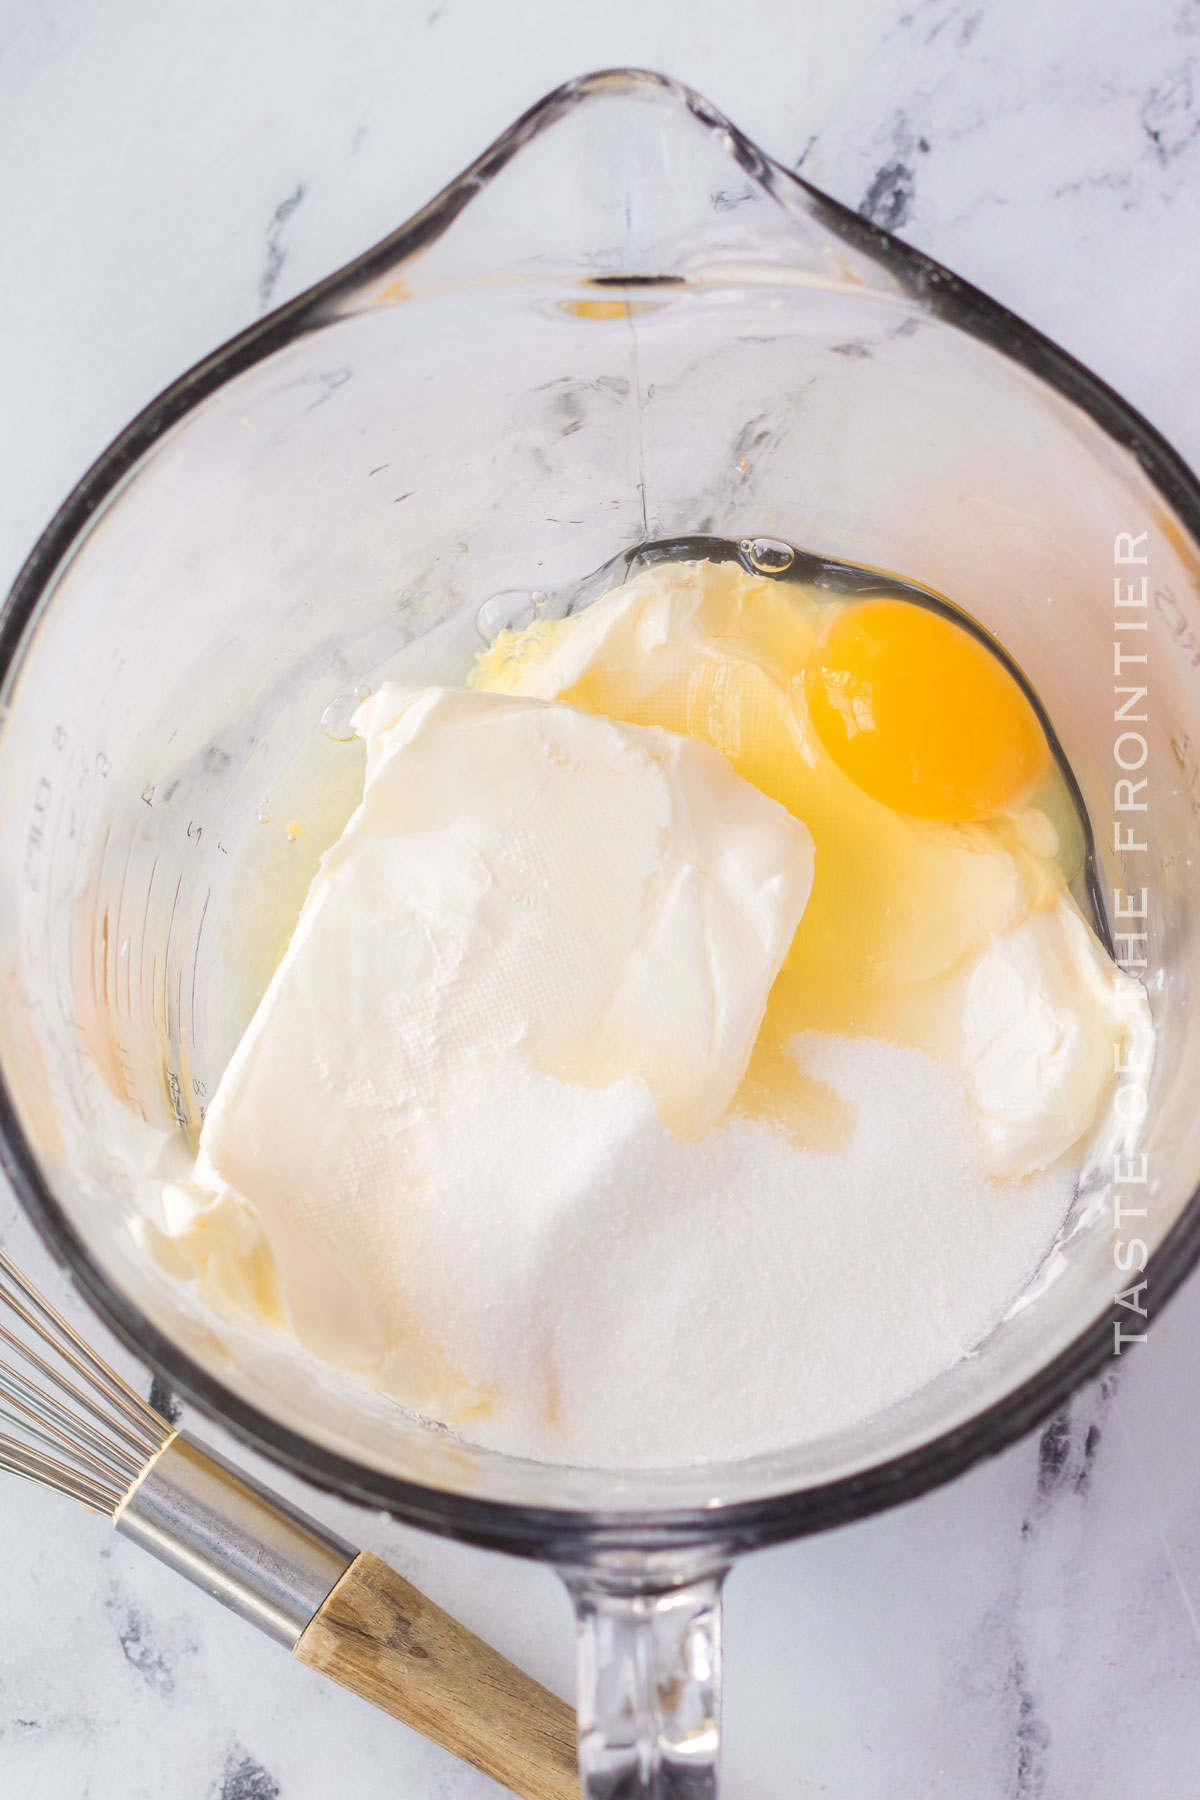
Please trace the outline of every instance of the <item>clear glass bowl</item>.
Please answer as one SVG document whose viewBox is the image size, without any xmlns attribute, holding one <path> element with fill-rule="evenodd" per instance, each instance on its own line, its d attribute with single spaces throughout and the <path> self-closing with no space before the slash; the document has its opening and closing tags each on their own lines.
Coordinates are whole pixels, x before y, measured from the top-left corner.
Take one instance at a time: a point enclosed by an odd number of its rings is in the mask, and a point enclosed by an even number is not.
<svg viewBox="0 0 1200 1800">
<path fill-rule="evenodd" d="M 46 531 L 15 586 L 0 628 L 0 1130 L 6 1164 L 25 1206 L 108 1323 L 200 1406 L 309 1478 L 432 1529 L 558 1563 L 581 1609 L 581 1762 L 594 1795 L 648 1772 L 635 1792 L 713 1791 L 720 1572 L 736 1552 L 847 1520 L 917 1494 L 1021 1434 L 1114 1352 L 1114 1327 L 1141 1328 L 1127 1303 L 1140 1241 L 1151 1255 L 1141 1304 L 1160 1305 L 1200 1250 L 1200 1029 L 1187 1001 L 1200 961 L 1193 854 L 1200 801 L 1200 488 L 1146 422 L 1067 355 L 972 288 L 775 165 L 700 97 L 658 75 L 619 70 L 570 82 L 532 110 L 392 238 L 215 353 L 158 398 L 101 457 Z M 975 1354 L 885 1416 L 790 1452 L 737 1463 L 625 1473 L 535 1465 L 473 1447 L 312 1363 L 289 1344 L 207 1314 L 140 1251 L 130 1225 L 192 1148 L 204 1106 L 262 987 L 317 860 L 352 805 L 361 768 L 345 722 L 355 688 L 375 685 L 403 652 L 409 679 L 459 680 L 487 623 L 520 615 L 533 590 L 561 596 L 637 546 L 696 535 L 783 538 L 819 554 L 893 571 L 951 596 L 995 635 L 1029 677 L 1056 728 L 1096 829 L 1099 879 L 1110 912 L 1144 903 L 1147 917 L 1111 920 L 1149 984 L 1159 1039 L 1150 1102 L 1119 1228 L 1109 1183 L 1080 1201 L 1032 1289 Z M 343 791 L 300 847 L 286 840 L 293 795 Z"/>
</svg>

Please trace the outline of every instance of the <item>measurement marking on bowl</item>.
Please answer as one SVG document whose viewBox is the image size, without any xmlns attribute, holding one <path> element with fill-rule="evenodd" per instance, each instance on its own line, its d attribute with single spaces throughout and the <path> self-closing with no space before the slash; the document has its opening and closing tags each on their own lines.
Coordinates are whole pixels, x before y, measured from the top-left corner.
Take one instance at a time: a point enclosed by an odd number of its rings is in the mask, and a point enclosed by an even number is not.
<svg viewBox="0 0 1200 1800">
<path fill-rule="evenodd" d="M 190 1005 L 190 1037 L 194 1049 L 199 1046 L 196 1032 L 196 991 L 200 944 L 208 909 L 212 896 L 212 891 L 210 887 L 206 893 L 199 920 L 192 955 L 192 975 Z"/>
</svg>

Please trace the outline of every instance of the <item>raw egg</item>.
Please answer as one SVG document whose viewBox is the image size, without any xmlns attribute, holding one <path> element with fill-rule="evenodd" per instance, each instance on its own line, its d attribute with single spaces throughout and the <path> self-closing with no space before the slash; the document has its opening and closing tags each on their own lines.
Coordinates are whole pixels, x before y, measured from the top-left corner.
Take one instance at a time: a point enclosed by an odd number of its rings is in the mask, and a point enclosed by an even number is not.
<svg viewBox="0 0 1200 1800">
<path fill-rule="evenodd" d="M 978 821 L 1006 813 L 1028 798 L 1050 771 L 1046 741 L 1031 704 L 1004 663 L 968 630 L 929 608 L 898 599 L 876 599 L 855 603 L 832 618 L 805 670 L 805 694 L 810 718 L 829 756 L 857 787 L 879 802 L 913 818 L 961 822 Z"/>
<path fill-rule="evenodd" d="M 815 842 L 816 866 L 812 894 L 770 1004 L 762 1049 L 806 1029 L 883 1036 L 936 1049 L 940 1041 L 940 982 L 982 950 L 990 934 L 1061 879 L 1053 862 L 1030 852 L 1005 817 L 977 822 L 914 817 L 882 803 L 850 779 L 807 717 L 804 677 L 830 627 L 829 600 L 802 587 L 749 576 L 734 564 L 659 564 L 567 619 L 542 621 L 502 636 L 480 656 L 470 682 L 491 691 L 524 693 L 708 741 L 725 755 L 737 772 L 805 822 Z M 750 1073 L 759 1100 L 781 1068 L 796 1085 L 792 1060 L 759 1058 Z M 896 610 L 923 620 L 913 603 L 896 601 Z"/>
</svg>

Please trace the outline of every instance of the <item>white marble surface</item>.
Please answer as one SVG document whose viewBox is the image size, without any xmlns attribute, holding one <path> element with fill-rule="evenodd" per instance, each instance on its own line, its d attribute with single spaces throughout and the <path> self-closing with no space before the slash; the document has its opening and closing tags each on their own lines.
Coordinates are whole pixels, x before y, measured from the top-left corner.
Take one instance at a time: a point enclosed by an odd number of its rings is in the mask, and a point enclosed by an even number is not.
<svg viewBox="0 0 1200 1800">
<path fill-rule="evenodd" d="M 133 411 L 196 356 L 361 248 L 407 214 L 530 102 L 567 75 L 624 61 L 662 68 L 698 86 L 772 152 L 990 290 L 1095 366 L 1199 463 L 1200 7 L 1194 0 L 860 0 L 612 0 L 591 8 L 550 0 L 209 0 L 187 8 L 146 0 L 6 0 L 0 8 L 0 394 L 0 579 L 8 579 L 66 489 Z M 741 1800 L 827 1795 L 833 1800 L 1109 1800 L 1128 1792 L 1184 1800 L 1200 1791 L 1200 1393 L 1200 1288 L 1195 1281 L 1153 1326 L 1151 1343 L 1119 1381 L 1078 1398 L 1066 1420 L 921 1502 L 836 1535 L 759 1555 L 736 1570 L 728 1587 L 727 1793 Z M 26 1800 L 355 1800 L 496 1793 L 485 1780 L 321 1682 L 67 1503 L 9 1483 L 0 1490 L 0 1794 Z M 555 1577 L 311 1497 L 312 1509 L 384 1555 L 547 1682 L 566 1693 L 573 1675 L 570 1617 Z M 8 1195 L 0 1194 L 0 1238 L 59 1296 L 65 1292 Z"/>
</svg>

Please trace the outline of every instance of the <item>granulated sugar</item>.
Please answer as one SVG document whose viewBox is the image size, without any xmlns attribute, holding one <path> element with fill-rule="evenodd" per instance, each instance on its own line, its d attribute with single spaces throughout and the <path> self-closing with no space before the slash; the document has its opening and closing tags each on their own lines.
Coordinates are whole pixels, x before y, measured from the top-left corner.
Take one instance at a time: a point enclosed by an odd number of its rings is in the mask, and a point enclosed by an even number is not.
<svg viewBox="0 0 1200 1800">
<path fill-rule="evenodd" d="M 457 1425 L 466 1437 L 515 1453 L 562 1461 L 633 1466 L 726 1458 L 778 1449 L 863 1419 L 909 1394 L 961 1358 L 988 1333 L 1034 1272 L 1068 1210 L 1078 1167 L 1071 1158 L 1019 1184 L 995 1184 L 978 1174 L 964 1101 L 953 1069 L 923 1053 L 879 1041 L 806 1035 L 790 1046 L 802 1068 L 852 1102 L 858 1116 L 848 1149 L 824 1156 L 799 1149 L 770 1123 L 733 1116 L 693 1143 L 664 1129 L 645 1089 L 632 1080 L 595 1091 L 529 1073 L 504 1075 L 462 1098 L 427 1151 L 436 1180 L 405 1207 L 403 1301 L 416 1329 L 483 1402 Z"/>
</svg>

